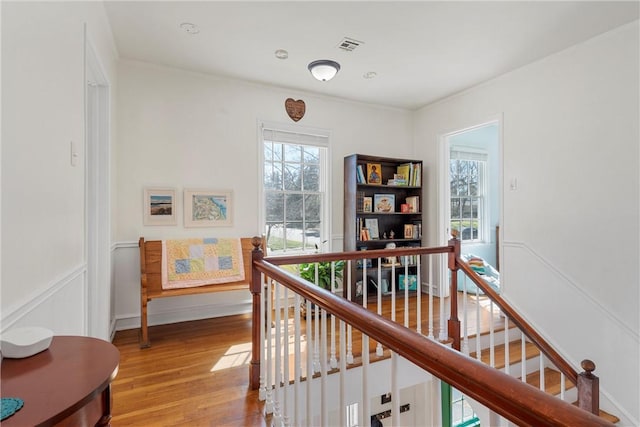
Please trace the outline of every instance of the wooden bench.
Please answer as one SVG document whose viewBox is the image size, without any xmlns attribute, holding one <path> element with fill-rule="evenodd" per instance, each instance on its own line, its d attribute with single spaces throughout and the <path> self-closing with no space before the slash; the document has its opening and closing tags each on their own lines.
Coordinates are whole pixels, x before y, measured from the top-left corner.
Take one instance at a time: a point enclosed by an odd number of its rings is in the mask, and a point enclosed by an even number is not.
<svg viewBox="0 0 640 427">
<path fill-rule="evenodd" d="M 241 281 L 213 284 L 194 287 L 174 289 L 162 289 L 162 240 L 145 241 L 142 236 L 139 240 L 141 279 L 141 323 L 140 348 L 150 347 L 150 341 L 148 336 L 147 309 L 148 302 L 154 299 L 188 295 L 192 295 L 235 290 L 249 290 L 252 274 L 252 252 L 254 248 L 253 242 L 254 238 L 264 252 L 264 239 L 259 237 L 247 238 L 241 238 L 242 254 L 245 273 L 245 279 Z"/>
</svg>

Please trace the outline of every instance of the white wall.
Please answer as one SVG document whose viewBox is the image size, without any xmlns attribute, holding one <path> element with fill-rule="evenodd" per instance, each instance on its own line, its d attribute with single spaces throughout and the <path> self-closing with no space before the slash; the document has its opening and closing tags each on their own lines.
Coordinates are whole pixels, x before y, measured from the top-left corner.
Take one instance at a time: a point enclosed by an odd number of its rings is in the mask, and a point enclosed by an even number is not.
<svg viewBox="0 0 640 427">
<path fill-rule="evenodd" d="M 412 151 L 412 112 L 374 106 L 246 83 L 133 61 L 122 61 L 119 67 L 117 174 L 118 182 L 117 247 L 116 251 L 117 303 L 116 310 L 120 328 L 139 326 L 139 274 L 137 242 L 140 236 L 150 239 L 177 238 L 214 233 L 219 236 L 249 236 L 260 234 L 257 221 L 258 199 L 258 120 L 294 124 L 286 114 L 284 103 L 287 98 L 304 99 L 307 113 L 297 126 L 326 129 L 331 132 L 330 143 L 332 202 L 332 237 L 334 249 L 341 250 L 343 187 L 343 157 L 357 152 L 385 156 L 407 157 Z M 213 188 L 234 190 L 234 226 L 218 228 L 183 228 L 182 190 L 186 188 Z M 248 309 L 249 292 L 239 292 L 233 296 L 211 295 L 152 301 L 149 310 L 149 324 L 169 322 L 173 311 L 173 320 L 228 314 L 231 305 L 236 313 Z M 170 186 L 178 189 L 178 226 L 143 226 L 142 204 L 144 186 Z"/>
<path fill-rule="evenodd" d="M 435 206 L 437 190 L 436 160 L 440 135 L 503 115 L 504 172 L 503 197 L 504 204 L 502 281 L 506 297 L 578 368 L 580 360 L 587 358 L 595 361 L 607 404 L 618 405 L 613 412 L 621 416 L 624 425 L 636 425 L 640 422 L 639 321 L 638 313 L 639 291 L 639 149 L 639 88 L 638 25 L 636 21 L 419 111 L 416 115 L 415 143 L 418 156 L 426 160 L 429 206 Z M 518 178 L 518 189 L 510 192 L 508 185 L 510 178 Z M 436 225 L 436 217 L 425 220 L 432 231 Z M 435 233 L 428 233 L 429 243 L 435 243 Z"/>
<path fill-rule="evenodd" d="M 3 2 L 2 9 L 2 300 L 2 329 L 25 324 L 46 326 L 58 334 L 87 334 L 87 301 L 84 210 L 85 199 L 84 130 L 84 27 L 86 22 L 88 36 L 95 47 L 110 80 L 115 83 L 115 51 L 102 3 L 94 2 L 49 3 L 45 2 Z M 77 167 L 70 164 L 70 141 L 77 145 L 79 156 Z"/>
</svg>

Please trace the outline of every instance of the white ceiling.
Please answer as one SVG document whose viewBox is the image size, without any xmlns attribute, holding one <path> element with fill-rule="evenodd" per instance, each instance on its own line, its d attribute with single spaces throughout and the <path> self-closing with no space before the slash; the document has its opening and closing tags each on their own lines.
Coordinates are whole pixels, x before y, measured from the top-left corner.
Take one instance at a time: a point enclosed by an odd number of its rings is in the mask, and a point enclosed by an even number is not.
<svg viewBox="0 0 640 427">
<path fill-rule="evenodd" d="M 639 2 L 585 1 L 566 2 L 552 1 L 495 2 L 423 1 L 286 1 L 282 2 L 206 1 L 105 1 L 105 6 L 121 58 L 133 59 L 216 75 L 365 102 L 410 109 L 415 109 L 514 69 L 639 18 Z M 313 80 L 307 69 L 307 64 L 316 59 L 334 59 L 343 67 L 336 77 L 327 83 Z M 337 47 L 344 36 L 364 42 L 354 52 L 345 52 Z M 201 32 L 192 36 L 179 27 L 184 22 L 196 24 Z M 277 59 L 273 53 L 278 49 L 288 50 L 289 59 Z M 372 79 L 363 79 L 363 74 L 374 70 L 378 75 Z"/>
</svg>

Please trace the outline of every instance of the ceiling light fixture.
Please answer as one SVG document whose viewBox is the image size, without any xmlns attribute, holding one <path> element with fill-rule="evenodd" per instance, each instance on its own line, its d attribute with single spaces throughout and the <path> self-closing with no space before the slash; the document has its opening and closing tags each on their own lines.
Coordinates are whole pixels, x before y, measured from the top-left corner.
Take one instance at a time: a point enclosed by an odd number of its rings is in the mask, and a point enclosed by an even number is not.
<svg viewBox="0 0 640 427">
<path fill-rule="evenodd" d="M 340 65 L 336 62 L 331 60 L 317 60 L 312 62 L 307 66 L 313 77 L 320 81 L 328 81 L 332 79 L 337 73 L 340 69 Z"/>
</svg>

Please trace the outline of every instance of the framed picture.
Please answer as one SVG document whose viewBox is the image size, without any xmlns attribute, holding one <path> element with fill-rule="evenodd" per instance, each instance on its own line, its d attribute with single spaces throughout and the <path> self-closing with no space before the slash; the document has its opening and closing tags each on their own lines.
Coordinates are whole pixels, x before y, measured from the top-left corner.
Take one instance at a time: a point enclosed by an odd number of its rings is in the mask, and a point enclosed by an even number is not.
<svg viewBox="0 0 640 427">
<path fill-rule="evenodd" d="M 199 227 L 228 226 L 232 225 L 232 190 L 208 190 L 184 189 L 184 223 L 185 227 Z"/>
<path fill-rule="evenodd" d="M 380 238 L 378 226 L 378 219 L 376 218 L 365 218 L 365 227 L 369 230 L 370 236 L 371 239 L 376 240 Z"/>
<path fill-rule="evenodd" d="M 408 275 L 400 274 L 399 277 L 399 290 L 404 290 L 406 286 L 410 290 L 417 290 L 417 276 L 415 275 Z"/>
<path fill-rule="evenodd" d="M 382 172 L 381 165 L 376 163 L 367 163 L 367 184 L 382 184 Z"/>
<path fill-rule="evenodd" d="M 143 225 L 176 225 L 176 190 L 173 188 L 145 188 L 143 199 Z"/>
<path fill-rule="evenodd" d="M 372 197 L 364 197 L 363 200 L 363 212 L 372 212 L 372 208 L 373 202 Z"/>
<path fill-rule="evenodd" d="M 387 213 L 395 212 L 395 194 L 375 194 L 373 202 L 374 202 L 374 212 L 378 212 Z"/>
<path fill-rule="evenodd" d="M 407 239 L 413 239 L 413 225 L 411 224 L 405 224 L 404 227 L 404 238 Z"/>
</svg>

